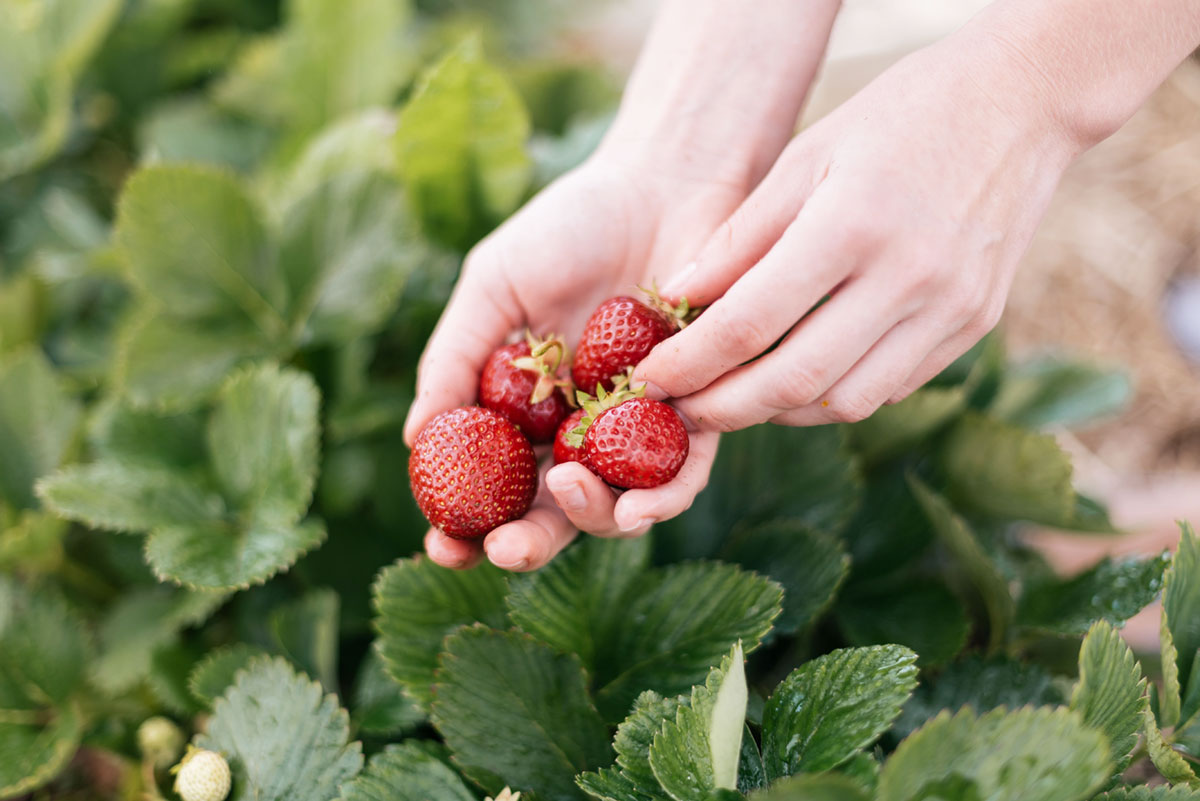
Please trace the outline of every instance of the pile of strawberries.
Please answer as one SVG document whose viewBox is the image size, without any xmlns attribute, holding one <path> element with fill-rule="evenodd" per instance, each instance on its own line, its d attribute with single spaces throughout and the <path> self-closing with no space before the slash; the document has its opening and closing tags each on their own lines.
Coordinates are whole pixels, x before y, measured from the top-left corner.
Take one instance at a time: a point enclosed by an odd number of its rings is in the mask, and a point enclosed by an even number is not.
<svg viewBox="0 0 1200 801">
<path fill-rule="evenodd" d="M 476 539 L 527 512 L 537 492 L 537 460 L 533 446 L 553 442 L 554 462 L 578 461 L 613 487 L 623 489 L 656 487 L 673 479 L 687 458 L 690 440 L 675 409 L 628 386 L 631 369 L 659 343 L 680 329 L 688 315 L 686 300 L 674 309 L 650 293 L 651 305 L 623 295 L 603 302 L 588 319 L 568 373 L 566 345 L 559 337 L 536 338 L 528 333 L 525 341 L 501 347 L 488 358 L 481 373 L 477 406 L 461 407 L 439 414 L 419 433 L 409 460 L 410 484 L 421 511 L 434 526 L 455 539 Z"/>
</svg>

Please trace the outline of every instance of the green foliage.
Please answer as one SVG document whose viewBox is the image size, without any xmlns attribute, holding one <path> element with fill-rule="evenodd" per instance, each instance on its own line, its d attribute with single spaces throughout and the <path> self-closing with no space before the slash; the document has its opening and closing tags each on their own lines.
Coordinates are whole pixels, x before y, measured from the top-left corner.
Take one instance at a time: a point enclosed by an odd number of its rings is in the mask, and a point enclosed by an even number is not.
<svg viewBox="0 0 1200 801">
<path fill-rule="evenodd" d="M 339 797 L 340 801 L 476 801 L 476 797 L 453 769 L 440 760 L 413 744 L 404 743 L 397 745 L 389 745 L 385 750 L 371 758 L 364 772 L 344 787 Z"/>
<path fill-rule="evenodd" d="M 848 778 L 829 774 L 818 775 L 798 775 L 785 778 L 775 783 L 766 791 L 752 796 L 753 801 L 869 801 L 869 795 L 859 784 Z"/>
<path fill-rule="evenodd" d="M 1116 562 L 1105 559 L 1084 573 L 1065 581 L 1054 579 L 1042 581 L 1027 587 L 1021 598 L 1017 613 L 1017 625 L 1052 633 L 1066 635 L 1078 635 L 1087 631 L 1091 623 L 1100 619 L 1118 625 L 1133 616 L 1154 600 L 1163 584 L 1163 572 L 1170 562 L 1170 554 L 1165 552 L 1159 556 L 1147 559 L 1132 558 Z"/>
<path fill-rule="evenodd" d="M 1200 540 L 1189 523 L 1181 523 L 1182 534 L 1177 553 L 1163 582 L 1163 613 L 1164 629 L 1170 633 L 1169 639 L 1176 652 L 1179 685 L 1195 698 L 1197 691 L 1194 687 L 1200 684 L 1200 669 L 1197 665 L 1197 657 L 1200 653 L 1200 616 L 1195 611 L 1200 608 Z M 1200 709 L 1200 701 L 1196 701 L 1184 714 L 1196 714 Z"/>
<path fill-rule="evenodd" d="M 963 608 L 947 588 L 935 581 L 905 587 L 899 590 L 878 592 L 874 594 L 856 594 L 842 600 L 835 609 L 834 615 L 848 642 L 860 646 L 893 643 L 906 646 L 917 653 L 921 666 L 934 666 L 947 662 L 963 649 L 968 637 L 970 622 Z"/>
<path fill-rule="evenodd" d="M 1078 425 L 1119 412 L 1132 397 L 1132 383 L 1124 371 L 1068 362 L 1060 358 L 1042 357 L 1016 366 L 1010 370 L 991 407 L 992 413 L 1008 421 L 1031 427 L 1050 425 Z"/>
<path fill-rule="evenodd" d="M 245 643 L 237 643 L 214 650 L 196 664 L 189 677 L 189 690 L 196 699 L 208 707 L 232 685 L 238 672 L 244 669 L 260 657 L 268 656 L 264 650 Z"/>
<path fill-rule="evenodd" d="M 1096 797 L 1095 801 L 1200 801 L 1200 790 L 1192 790 L 1186 787 L 1173 787 L 1163 786 L 1151 787 L 1141 786 L 1132 788 L 1120 788 Z"/>
<path fill-rule="evenodd" d="M 1141 717 L 1146 707 L 1146 681 L 1141 675 L 1141 669 L 1132 652 L 1109 622 L 1102 620 L 1093 625 L 1084 639 L 1079 655 L 1079 679 L 1070 701 L 1070 707 L 1081 714 L 1084 724 L 1103 733 L 1109 742 L 1114 775 L 1119 775 L 1128 767 L 1141 724 Z"/>
<path fill-rule="evenodd" d="M 335 797 L 340 786 L 359 772 L 363 760 L 360 743 L 349 741 L 349 719 L 334 695 L 323 695 L 321 686 L 294 670 L 281 659 L 265 659 L 252 661 L 248 667 L 239 673 L 233 686 L 215 703 L 206 734 L 196 739 L 199 747 L 219 751 L 227 757 L 235 778 L 231 800 L 260 799 L 264 801 L 316 801 Z"/>
<path fill-rule="evenodd" d="M 51 366 L 39 352 L 29 349 L 0 360 L 0 452 L 5 455 L 0 461 L 0 500 L 17 509 L 33 507 L 36 503 L 33 491 L 34 482 L 37 477 L 51 471 L 61 463 L 71 445 L 80 414 L 79 404 L 67 393 Z"/>
</svg>

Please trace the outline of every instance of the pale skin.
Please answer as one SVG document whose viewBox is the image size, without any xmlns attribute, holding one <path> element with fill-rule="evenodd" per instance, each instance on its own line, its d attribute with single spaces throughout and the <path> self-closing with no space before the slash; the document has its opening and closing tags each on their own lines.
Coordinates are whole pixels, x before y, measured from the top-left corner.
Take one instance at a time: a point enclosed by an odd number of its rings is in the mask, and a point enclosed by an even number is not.
<svg viewBox="0 0 1200 801">
<path fill-rule="evenodd" d="M 750 6 L 730 0 L 665 0 L 606 141 L 584 165 L 554 183 L 474 250 L 418 370 L 418 391 L 404 431 L 410 444 L 425 423 L 440 411 L 474 402 L 479 371 L 490 352 L 526 327 L 576 338 L 597 303 L 655 279 L 666 296 L 708 306 L 696 322 L 655 349 L 634 371 L 652 397 L 669 397 L 691 430 L 691 454 L 677 478 L 659 488 L 616 493 L 578 463 L 543 467 L 539 497 L 526 517 L 498 527 L 480 542 L 456 541 L 432 529 L 424 541 L 429 557 L 446 567 L 469 567 L 484 555 L 503 569 L 528 571 L 543 566 L 582 530 L 598 536 L 636 536 L 687 509 L 708 480 L 720 433 L 768 421 L 795 426 L 859 420 L 919 388 L 993 328 L 1000 315 L 1016 268 L 1065 168 L 1075 157 L 1119 128 L 1200 40 L 1200 3 L 1188 0 L 998 0 L 957 33 L 900 61 L 827 117 L 793 138 L 794 123 L 819 64 L 839 3 L 832 0 L 760 0 Z"/>
</svg>

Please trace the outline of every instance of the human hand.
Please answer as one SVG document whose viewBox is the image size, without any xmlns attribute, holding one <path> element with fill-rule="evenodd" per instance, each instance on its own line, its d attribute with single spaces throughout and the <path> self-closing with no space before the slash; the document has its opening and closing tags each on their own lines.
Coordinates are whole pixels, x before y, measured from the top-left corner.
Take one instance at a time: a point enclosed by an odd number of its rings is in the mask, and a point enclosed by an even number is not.
<svg viewBox="0 0 1200 801">
<path fill-rule="evenodd" d="M 793 140 L 763 182 L 709 240 L 689 270 L 663 289 L 663 295 L 709 306 L 693 324 L 659 346 L 636 368 L 635 381 L 649 381 L 651 397 L 671 396 L 688 423 L 702 430 L 729 431 L 767 421 L 798 426 L 864 419 L 883 404 L 903 399 L 963 353 L 997 323 L 1014 273 L 1063 171 L 1080 146 L 1027 98 L 1039 79 L 999 54 L 1009 51 L 951 39 L 903 60 L 830 115 Z"/>
<path fill-rule="evenodd" d="M 651 164 L 602 154 L 549 187 L 471 252 L 450 301 L 422 357 L 418 372 L 417 395 L 405 424 L 405 439 L 410 445 L 425 423 L 442 410 L 475 403 L 480 370 L 487 357 L 510 337 L 528 328 L 537 334 L 558 333 L 575 343 L 591 311 L 603 300 L 664 279 L 694 256 L 706 237 L 745 197 L 749 185 L 724 171 L 710 171 L 686 165 Z M 672 517 L 687 508 L 706 481 L 716 450 L 716 433 L 692 434 L 689 457 L 675 479 L 655 489 L 626 491 L 618 497 L 602 480 L 577 463 L 541 467 L 538 496 L 526 516 L 495 529 L 480 542 L 455 540 L 432 528 L 425 537 L 426 551 L 432 560 L 447 567 L 469 567 L 485 552 L 498 567 L 525 571 L 543 566 L 581 530 L 602 536 L 638 536 L 655 521 Z"/>
</svg>

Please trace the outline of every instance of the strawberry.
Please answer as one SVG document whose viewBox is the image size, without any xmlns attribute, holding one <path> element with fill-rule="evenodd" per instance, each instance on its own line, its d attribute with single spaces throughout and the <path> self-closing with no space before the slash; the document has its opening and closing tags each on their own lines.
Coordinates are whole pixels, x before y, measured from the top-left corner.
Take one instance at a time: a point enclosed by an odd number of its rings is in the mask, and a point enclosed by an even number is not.
<svg viewBox="0 0 1200 801">
<path fill-rule="evenodd" d="M 501 347 L 490 356 L 481 373 L 478 394 L 481 405 L 502 414 L 518 426 L 533 443 L 550 442 L 558 426 L 570 410 L 567 399 L 563 394 L 557 372 L 564 356 L 565 346 L 561 339 L 555 337 L 539 340 L 527 333 L 526 341 Z"/>
<path fill-rule="evenodd" d="M 537 463 L 531 444 L 512 422 L 499 413 L 482 407 L 460 407 L 442 413 L 428 423 L 418 436 L 409 459 L 409 473 L 411 488 L 421 511 L 433 525 L 449 536 L 459 539 L 479 539 L 498 526 L 524 515 L 532 504 L 537 488 Z"/>
<path fill-rule="evenodd" d="M 232 779 L 230 768 L 226 760 L 218 753 L 189 746 L 187 753 L 179 764 L 172 769 L 176 776 L 174 789 L 184 801 L 223 801 L 229 793 Z"/>
<path fill-rule="evenodd" d="M 148 760 L 157 768 L 164 768 L 175 762 L 184 746 L 185 740 L 184 734 L 174 722 L 162 716 L 155 716 L 144 720 L 136 732 L 139 748 L 144 758 Z"/>
<path fill-rule="evenodd" d="M 666 483 L 677 475 L 689 453 L 689 438 L 682 421 L 674 409 L 665 403 L 639 396 L 642 390 L 630 391 L 622 388 L 610 394 L 600 390 L 596 398 L 580 397 L 581 405 L 585 413 L 579 425 L 569 435 L 567 442 L 583 449 L 588 467 L 612 486 L 625 489 L 650 488 Z"/>
<path fill-rule="evenodd" d="M 579 446 L 573 445 L 569 440 L 570 433 L 579 426 L 581 420 L 585 414 L 584 409 L 577 409 L 568 416 L 559 426 L 554 443 L 553 452 L 555 464 L 561 464 L 566 462 L 575 461 L 590 467 L 588 463 L 581 442 Z"/>
<path fill-rule="evenodd" d="M 586 322 L 576 353 L 572 373 L 575 386 L 589 393 L 595 392 L 598 385 L 611 392 L 614 388 L 613 379 L 642 360 L 660 342 L 681 329 L 690 315 L 686 298 L 675 308 L 659 299 L 656 292 L 647 293 L 652 306 L 631 297 L 622 296 L 603 301 Z"/>
</svg>

